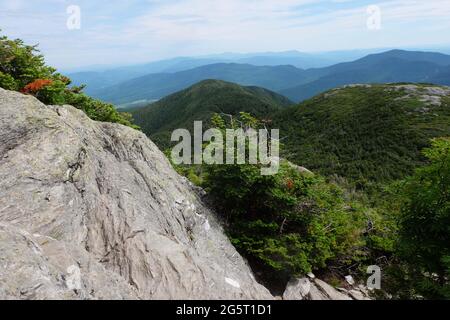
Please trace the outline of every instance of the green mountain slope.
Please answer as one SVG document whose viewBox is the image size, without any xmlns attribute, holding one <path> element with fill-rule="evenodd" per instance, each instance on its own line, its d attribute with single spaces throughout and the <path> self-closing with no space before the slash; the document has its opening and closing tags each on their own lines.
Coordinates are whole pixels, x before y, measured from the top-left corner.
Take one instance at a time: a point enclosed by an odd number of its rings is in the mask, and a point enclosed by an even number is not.
<svg viewBox="0 0 450 320">
<path fill-rule="evenodd" d="M 205 80 L 187 89 L 169 96 L 142 109 L 131 110 L 135 123 L 139 125 L 145 133 L 151 137 L 154 142 L 158 144 L 161 148 L 166 148 L 170 143 L 170 137 L 173 130 L 180 128 L 192 129 L 194 121 L 199 120 L 204 121 L 206 126 L 214 113 L 222 113 L 236 115 L 241 111 L 248 112 L 260 118 L 262 118 L 292 104 L 288 99 L 275 93 L 265 89 L 257 87 L 245 87 L 235 84 L 217 80 Z"/>
<path fill-rule="evenodd" d="M 412 173 L 413 169 L 424 162 L 420 152 L 424 147 L 428 146 L 432 137 L 450 136 L 450 88 L 424 85 L 360 85 L 331 90 L 295 106 L 284 109 L 275 116 L 274 127 L 280 127 L 286 152 L 285 156 L 293 162 L 325 175 L 336 175 L 344 177 L 360 186 L 364 186 L 370 183 L 381 183 L 400 178 Z"/>
</svg>

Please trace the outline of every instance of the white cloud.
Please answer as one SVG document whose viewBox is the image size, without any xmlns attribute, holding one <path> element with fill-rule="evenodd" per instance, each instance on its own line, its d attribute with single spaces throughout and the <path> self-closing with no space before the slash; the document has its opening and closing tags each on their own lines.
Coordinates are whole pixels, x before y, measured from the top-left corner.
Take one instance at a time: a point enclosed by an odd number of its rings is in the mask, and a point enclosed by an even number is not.
<svg viewBox="0 0 450 320">
<path fill-rule="evenodd" d="M 82 29 L 73 33 L 65 29 L 66 7 L 74 1 L 66 0 L 42 0 L 38 1 L 4 0 L 0 2 L 0 14 L 1 26 L 8 35 L 25 38 L 29 42 L 39 42 L 50 62 L 60 66 L 106 63 L 127 63 L 152 60 L 171 56 L 205 54 L 226 51 L 248 52 L 253 51 L 277 51 L 294 49 L 308 51 L 351 49 L 359 48 L 416 46 L 432 44 L 449 44 L 448 29 L 450 25 L 450 0 L 373 0 L 217 0 L 157 0 L 99 1 L 77 0 L 82 10 Z M 370 32 L 366 27 L 366 9 L 369 4 L 378 4 L 382 10 L 382 31 Z"/>
</svg>

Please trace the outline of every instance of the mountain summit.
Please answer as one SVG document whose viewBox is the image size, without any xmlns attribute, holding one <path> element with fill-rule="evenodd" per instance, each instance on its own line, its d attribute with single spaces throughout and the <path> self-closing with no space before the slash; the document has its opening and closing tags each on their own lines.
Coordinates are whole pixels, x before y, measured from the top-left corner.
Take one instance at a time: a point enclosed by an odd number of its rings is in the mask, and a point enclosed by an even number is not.
<svg viewBox="0 0 450 320">
<path fill-rule="evenodd" d="M 203 121 L 208 125 L 213 113 L 237 115 L 241 112 L 247 112 L 261 118 L 287 106 L 293 104 L 290 100 L 280 95 L 266 89 L 258 87 L 246 87 L 224 81 L 214 80 L 205 80 L 187 89 L 169 96 L 144 108 L 138 109 L 131 112 L 135 121 L 142 129 L 147 134 L 161 147 L 165 148 L 169 145 L 171 132 L 179 128 L 192 129 L 194 121 Z"/>
</svg>

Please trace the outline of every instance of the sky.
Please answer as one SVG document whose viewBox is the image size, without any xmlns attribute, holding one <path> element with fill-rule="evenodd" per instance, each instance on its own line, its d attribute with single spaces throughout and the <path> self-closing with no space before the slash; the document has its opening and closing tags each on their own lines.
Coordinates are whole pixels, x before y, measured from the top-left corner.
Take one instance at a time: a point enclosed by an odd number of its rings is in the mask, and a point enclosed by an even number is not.
<svg viewBox="0 0 450 320">
<path fill-rule="evenodd" d="M 450 47 L 450 0 L 247 0 L 37 0 L 0 0 L 0 28 L 3 34 L 13 38 L 20 38 L 31 44 L 38 44 L 48 63 L 61 69 L 95 65 L 123 65 L 141 63 L 179 56 L 194 56 L 228 52 L 258 52 L 294 50 L 309 52 L 380 48 L 405 48 Z"/>
</svg>

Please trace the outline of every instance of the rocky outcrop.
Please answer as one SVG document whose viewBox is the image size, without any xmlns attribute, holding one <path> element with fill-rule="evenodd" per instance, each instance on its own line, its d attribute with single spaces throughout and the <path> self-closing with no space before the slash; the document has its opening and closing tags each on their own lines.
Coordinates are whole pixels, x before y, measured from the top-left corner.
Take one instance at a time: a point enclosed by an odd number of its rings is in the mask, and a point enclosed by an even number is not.
<svg viewBox="0 0 450 320">
<path fill-rule="evenodd" d="M 354 287 L 349 290 L 342 288 L 336 289 L 323 281 L 312 276 L 292 279 L 288 284 L 283 296 L 283 300 L 341 300 L 339 301 L 348 300 L 371 300 L 367 290 L 363 287 Z"/>
<path fill-rule="evenodd" d="M 397 100 L 405 100 L 409 99 L 414 98 L 423 103 L 427 107 L 422 107 L 416 110 L 417 111 L 422 113 L 426 113 L 430 112 L 432 107 L 440 107 L 442 104 L 442 98 L 450 96 L 450 87 L 442 86 L 430 86 L 422 85 L 406 84 L 404 85 L 396 85 L 389 88 L 389 90 L 392 90 L 404 92 L 404 96 L 397 98 Z"/>
<path fill-rule="evenodd" d="M 45 106 L 33 97 L 0 89 L 0 299 L 273 299 L 268 290 L 256 282 L 250 269 L 225 236 L 216 217 L 201 201 L 192 186 L 174 171 L 164 156 L 144 134 L 120 125 L 92 121 L 82 112 L 70 106 Z"/>
</svg>

